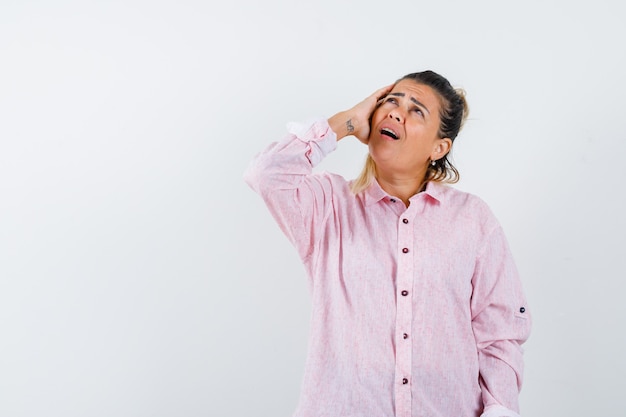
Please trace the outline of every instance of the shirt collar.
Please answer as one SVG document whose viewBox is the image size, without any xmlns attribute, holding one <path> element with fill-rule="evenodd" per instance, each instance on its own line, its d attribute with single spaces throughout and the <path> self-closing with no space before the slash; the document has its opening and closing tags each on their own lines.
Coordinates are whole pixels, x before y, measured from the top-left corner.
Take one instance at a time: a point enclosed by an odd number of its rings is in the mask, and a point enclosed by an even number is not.
<svg viewBox="0 0 626 417">
<path fill-rule="evenodd" d="M 445 197 L 448 190 L 448 186 L 440 182 L 431 181 L 427 183 L 426 189 L 424 193 L 429 196 L 441 203 L 445 203 Z"/>
<path fill-rule="evenodd" d="M 392 198 L 380 186 L 375 177 L 368 188 L 363 192 L 364 196 L 364 201 L 366 206 L 376 203 L 386 198 Z M 431 181 L 427 183 L 426 188 L 423 192 L 424 194 L 441 203 L 445 202 L 445 195 L 447 190 L 447 186 L 441 183 Z M 422 193 L 418 193 L 410 198 L 411 201 Z"/>
</svg>

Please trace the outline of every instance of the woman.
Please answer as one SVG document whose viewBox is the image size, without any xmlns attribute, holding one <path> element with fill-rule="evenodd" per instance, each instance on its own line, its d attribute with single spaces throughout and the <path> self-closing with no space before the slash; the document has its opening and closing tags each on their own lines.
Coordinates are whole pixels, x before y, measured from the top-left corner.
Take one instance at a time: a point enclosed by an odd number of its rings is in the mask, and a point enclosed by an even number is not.
<svg viewBox="0 0 626 417">
<path fill-rule="evenodd" d="M 446 79 L 430 70 L 405 76 L 392 85 L 379 90 L 353 108 L 308 125 L 290 125 L 289 135 L 257 156 L 246 173 L 246 181 L 263 199 L 285 234 L 295 246 L 305 266 L 312 296 L 311 336 L 301 396 L 295 417 L 384 417 L 518 416 L 518 396 L 522 380 L 522 344 L 530 333 L 530 319 L 522 289 L 503 231 L 486 204 L 476 197 L 443 184 L 458 181 L 458 173 L 447 157 L 468 111 L 462 90 L 454 90 Z M 366 165 L 361 176 L 351 183 L 332 173 L 312 174 L 312 169 L 347 135 L 353 135 L 370 147 Z"/>
</svg>

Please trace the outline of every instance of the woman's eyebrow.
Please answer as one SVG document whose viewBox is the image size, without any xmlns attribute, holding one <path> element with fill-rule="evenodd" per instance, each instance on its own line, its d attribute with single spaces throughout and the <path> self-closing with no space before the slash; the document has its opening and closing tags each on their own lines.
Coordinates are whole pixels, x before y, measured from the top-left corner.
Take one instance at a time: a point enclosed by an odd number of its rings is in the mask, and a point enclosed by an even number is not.
<svg viewBox="0 0 626 417">
<path fill-rule="evenodd" d="M 428 108 L 423 104 L 413 97 L 410 97 L 410 99 L 413 103 L 426 110 L 427 113 L 430 114 L 430 112 Z M 394 93 L 390 93 L 389 95 L 401 97 L 405 97 L 405 93 L 400 92 L 396 92 Z"/>
</svg>

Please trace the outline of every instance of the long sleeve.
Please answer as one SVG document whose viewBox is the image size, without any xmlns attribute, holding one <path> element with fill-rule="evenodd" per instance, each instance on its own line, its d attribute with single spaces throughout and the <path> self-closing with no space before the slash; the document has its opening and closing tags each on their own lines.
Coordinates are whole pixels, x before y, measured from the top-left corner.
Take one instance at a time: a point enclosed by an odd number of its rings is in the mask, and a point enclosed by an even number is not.
<svg viewBox="0 0 626 417">
<path fill-rule="evenodd" d="M 285 234 L 296 248 L 302 259 L 306 259 L 311 253 L 317 241 L 322 237 L 324 221 L 331 212 L 332 185 L 326 176 L 312 175 L 312 168 L 320 162 L 325 156 L 336 148 L 337 143 L 336 136 L 324 118 L 307 124 L 289 124 L 287 136 L 281 141 L 272 143 L 253 160 L 244 175 L 245 182 L 263 198 L 269 210 Z"/>
<path fill-rule="evenodd" d="M 472 323 L 478 350 L 480 381 L 484 406 L 483 417 L 519 417 L 518 397 L 522 384 L 523 362 L 521 345 L 529 338 L 531 323 L 529 311 L 515 265 L 502 229 L 498 224 L 486 237 L 477 262 L 473 279 L 473 290 L 471 303 L 472 315 Z"/>
<path fill-rule="evenodd" d="M 337 146 L 336 136 L 324 119 L 305 125 L 291 125 L 286 138 L 272 144 L 254 158 L 243 177 L 263 199 L 270 212 L 300 255 L 310 280 L 312 301 L 311 335 L 300 400 L 294 417 L 316 417 L 322 415 L 469 416 L 496 417 L 518 417 L 518 396 L 522 378 L 522 344 L 529 335 L 530 319 L 515 266 L 502 230 L 487 206 L 478 198 L 438 183 L 430 182 L 424 191 L 411 197 L 408 207 L 382 189 L 377 181 L 356 196 L 350 189 L 350 183 L 337 174 L 313 173 L 313 168 Z"/>
</svg>

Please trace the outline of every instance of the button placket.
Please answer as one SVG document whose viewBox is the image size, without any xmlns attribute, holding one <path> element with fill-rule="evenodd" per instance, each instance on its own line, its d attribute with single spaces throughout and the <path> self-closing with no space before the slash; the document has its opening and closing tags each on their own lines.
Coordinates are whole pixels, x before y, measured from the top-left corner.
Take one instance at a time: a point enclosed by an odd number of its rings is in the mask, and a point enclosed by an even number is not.
<svg viewBox="0 0 626 417">
<path fill-rule="evenodd" d="M 416 210 L 413 204 L 402 213 L 398 213 L 397 266 L 397 298 L 396 321 L 396 373 L 398 377 L 395 388 L 397 416 L 410 416 L 412 390 L 410 390 L 412 374 L 412 344 L 409 338 L 413 313 L 412 296 L 414 273 L 414 227 L 411 223 Z"/>
</svg>

